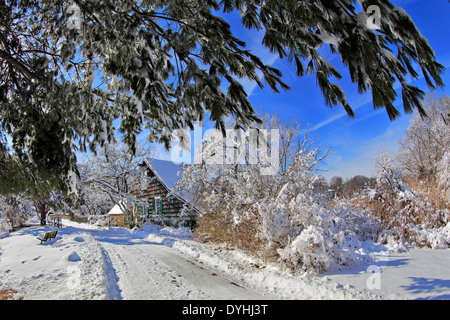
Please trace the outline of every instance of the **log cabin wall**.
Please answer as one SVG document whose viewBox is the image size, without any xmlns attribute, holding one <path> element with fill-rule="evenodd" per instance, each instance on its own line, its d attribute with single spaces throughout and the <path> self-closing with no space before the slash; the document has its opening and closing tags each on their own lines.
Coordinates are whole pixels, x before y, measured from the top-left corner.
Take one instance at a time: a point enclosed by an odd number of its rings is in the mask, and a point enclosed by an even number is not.
<svg viewBox="0 0 450 320">
<path fill-rule="evenodd" d="M 145 185 L 139 185 L 132 194 L 140 199 L 147 201 L 147 206 L 139 208 L 139 222 L 143 222 L 144 218 L 153 222 L 174 225 L 185 225 L 189 223 L 197 213 L 196 209 L 185 201 L 170 191 L 166 185 L 161 181 L 159 177 L 147 163 L 147 177 Z M 190 213 L 181 215 L 182 211 L 186 205 L 189 209 Z"/>
</svg>

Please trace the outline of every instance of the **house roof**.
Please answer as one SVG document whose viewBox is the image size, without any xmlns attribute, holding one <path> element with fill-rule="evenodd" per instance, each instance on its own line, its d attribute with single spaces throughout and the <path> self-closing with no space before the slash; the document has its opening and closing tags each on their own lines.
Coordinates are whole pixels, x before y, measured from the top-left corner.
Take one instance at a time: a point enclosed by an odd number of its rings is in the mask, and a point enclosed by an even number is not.
<svg viewBox="0 0 450 320">
<path fill-rule="evenodd" d="M 123 214 L 123 211 L 120 209 L 119 205 L 116 204 L 108 213 L 108 215 L 119 215 Z"/>
<path fill-rule="evenodd" d="M 170 161 L 161 160 L 149 158 L 145 158 L 147 166 L 153 169 L 153 170 L 157 175 L 159 179 L 163 182 L 168 189 L 172 189 L 176 183 L 182 176 L 177 174 L 181 170 L 181 166 L 174 163 Z"/>
<path fill-rule="evenodd" d="M 172 189 L 175 184 L 182 176 L 177 174 L 181 170 L 181 166 L 169 161 L 160 160 L 149 158 L 144 158 L 144 162 L 146 165 L 162 183 L 166 190 L 176 197 L 181 201 L 186 204 L 193 208 L 195 210 L 199 210 L 191 204 L 185 199 L 176 193 Z"/>
</svg>

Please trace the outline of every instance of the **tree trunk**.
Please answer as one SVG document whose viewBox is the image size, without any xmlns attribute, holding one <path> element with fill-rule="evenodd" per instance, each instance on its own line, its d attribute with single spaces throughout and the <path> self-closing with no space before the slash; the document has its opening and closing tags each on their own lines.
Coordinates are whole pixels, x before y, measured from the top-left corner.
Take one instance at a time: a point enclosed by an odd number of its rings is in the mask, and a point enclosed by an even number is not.
<svg viewBox="0 0 450 320">
<path fill-rule="evenodd" d="M 40 225 L 42 226 L 46 225 L 46 217 L 49 210 L 48 201 L 48 199 L 44 198 L 43 199 L 35 200 L 34 202 L 38 216 L 38 217 L 40 220 Z"/>
</svg>

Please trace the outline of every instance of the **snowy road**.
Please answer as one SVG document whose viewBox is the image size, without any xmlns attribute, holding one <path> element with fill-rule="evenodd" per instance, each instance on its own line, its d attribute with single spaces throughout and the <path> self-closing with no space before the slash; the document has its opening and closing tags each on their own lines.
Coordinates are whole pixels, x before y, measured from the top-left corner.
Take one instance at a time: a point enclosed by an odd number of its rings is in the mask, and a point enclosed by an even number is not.
<svg viewBox="0 0 450 320">
<path fill-rule="evenodd" d="M 137 242 L 132 245 L 104 241 L 100 241 L 111 261 L 119 280 L 118 285 L 121 291 L 121 298 L 126 299 L 140 300 L 157 299 L 223 299 L 228 300 L 233 299 L 246 300 L 250 299 L 259 300 L 264 299 L 264 297 L 231 281 L 204 267 L 182 257 L 177 254 L 169 247 L 163 244 L 141 243 Z"/>
<path fill-rule="evenodd" d="M 194 258 L 185 257 L 171 246 L 182 238 L 175 238 L 117 228 L 102 229 L 66 222 L 68 225 L 60 229 L 56 238 L 41 245 L 35 237 L 51 228 L 38 226 L 19 230 L 6 237 L 0 239 L 0 291 L 12 289 L 17 291 L 17 298 L 32 299 L 75 299 L 88 300 L 92 299 L 125 300 L 209 300 L 213 299 L 234 300 L 262 300 L 274 297 L 267 293 L 265 297 L 244 287 L 203 265 Z M 46 291 L 46 296 L 42 296 L 42 291 Z"/>
<path fill-rule="evenodd" d="M 176 229 L 156 228 L 145 230 L 130 230 L 119 228 L 103 228 L 66 221 L 64 227 L 59 229 L 57 237 L 41 245 L 36 236 L 52 229 L 46 225 L 21 229 L 0 238 L 0 290 L 14 290 L 16 299 L 107 300 L 199 300 L 219 299 L 224 300 L 305 299 L 450 299 L 450 249 L 432 250 L 415 249 L 399 254 L 394 254 L 384 250 L 373 252 L 375 260 L 348 268 L 331 270 L 321 276 L 293 275 L 283 272 L 271 265 L 263 266 L 238 250 L 227 250 L 211 245 L 196 242 Z M 377 287 L 369 288 L 368 279 L 375 279 Z M 368 272 L 369 267 L 375 267 L 380 273 Z"/>
</svg>

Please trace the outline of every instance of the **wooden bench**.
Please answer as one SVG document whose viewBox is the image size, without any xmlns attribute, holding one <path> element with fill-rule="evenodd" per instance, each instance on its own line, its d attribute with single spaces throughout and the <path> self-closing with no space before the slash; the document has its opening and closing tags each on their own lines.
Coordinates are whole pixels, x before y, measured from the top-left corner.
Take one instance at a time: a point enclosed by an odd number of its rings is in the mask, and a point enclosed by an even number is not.
<svg viewBox="0 0 450 320">
<path fill-rule="evenodd" d="M 57 231 L 50 231 L 52 232 L 47 232 L 44 234 L 42 234 L 38 235 L 37 239 L 41 241 L 40 245 L 48 240 L 55 238 L 57 234 Z"/>
</svg>

